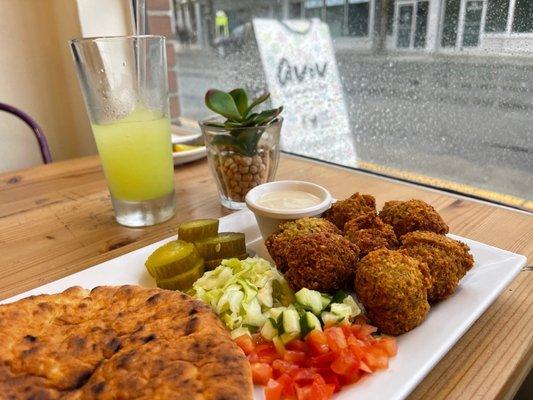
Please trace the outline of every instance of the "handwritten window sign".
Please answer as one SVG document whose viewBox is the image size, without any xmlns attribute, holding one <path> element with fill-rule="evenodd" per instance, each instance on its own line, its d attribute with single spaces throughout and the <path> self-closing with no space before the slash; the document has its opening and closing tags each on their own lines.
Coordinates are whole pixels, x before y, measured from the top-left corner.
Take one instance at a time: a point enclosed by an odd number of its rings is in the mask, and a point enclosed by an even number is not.
<svg viewBox="0 0 533 400">
<path fill-rule="evenodd" d="M 274 105 L 283 104 L 285 108 L 281 144 L 282 150 L 345 165 L 357 166 L 354 138 L 351 133 L 340 80 L 328 26 L 317 19 L 280 21 L 268 19 L 253 19 L 253 25 L 267 83 Z"/>
</svg>

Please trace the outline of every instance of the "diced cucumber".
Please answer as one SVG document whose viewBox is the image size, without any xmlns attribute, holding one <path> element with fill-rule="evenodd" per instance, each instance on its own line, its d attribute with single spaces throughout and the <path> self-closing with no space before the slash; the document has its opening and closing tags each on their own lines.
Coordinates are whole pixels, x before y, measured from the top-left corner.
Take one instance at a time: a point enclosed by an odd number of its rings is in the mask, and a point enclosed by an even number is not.
<svg viewBox="0 0 533 400">
<path fill-rule="evenodd" d="M 335 314 L 331 312 L 325 311 L 321 313 L 321 319 L 324 324 L 324 327 L 329 327 L 337 324 L 344 320 L 344 317 L 340 317 L 336 314 Z"/>
<path fill-rule="evenodd" d="M 300 331 L 299 315 L 296 310 L 292 309 L 288 309 L 283 312 L 282 324 L 283 322 L 283 329 L 285 333 L 292 333 L 294 332 L 299 333 Z"/>
<path fill-rule="evenodd" d="M 297 302 L 308 310 L 312 311 L 314 314 L 318 314 L 322 311 L 323 307 L 322 299 L 322 295 L 319 291 L 312 290 L 305 288 L 303 288 L 294 294 Z"/>
<path fill-rule="evenodd" d="M 300 320 L 301 332 L 301 337 L 303 338 L 311 331 L 316 329 L 317 330 L 322 330 L 322 329 L 320 321 L 317 316 L 313 314 L 314 313 L 308 311 L 302 316 Z"/>
<path fill-rule="evenodd" d="M 278 335 L 278 331 L 275 325 L 275 321 L 273 319 L 269 318 L 263 326 L 261 330 L 261 335 L 267 340 L 273 340 L 274 337 Z"/>
<path fill-rule="evenodd" d="M 338 317 L 342 317 L 344 319 L 348 319 L 350 318 L 352 314 L 352 310 L 350 306 L 343 303 L 333 303 L 330 305 L 330 309 L 331 313 L 336 314 Z"/>
<path fill-rule="evenodd" d="M 331 302 L 332 300 L 331 296 L 330 296 L 326 294 L 322 294 L 322 299 L 321 297 L 322 305 L 322 310 L 326 309 Z"/>
<path fill-rule="evenodd" d="M 338 290 L 333 296 L 331 300 L 332 303 L 342 303 L 345 298 L 349 296 L 348 294 L 341 290 Z"/>
<path fill-rule="evenodd" d="M 241 327 L 234 329 L 230 334 L 232 339 L 235 339 L 241 336 L 246 335 L 251 336 L 250 332 L 247 328 L 243 327 Z"/>
<path fill-rule="evenodd" d="M 298 332 L 286 332 L 279 336 L 279 339 L 280 337 L 282 343 L 285 344 L 289 343 L 289 342 L 300 337 L 300 333 Z"/>
<path fill-rule="evenodd" d="M 360 308 L 353 298 L 353 297 L 348 295 L 348 296 L 343 299 L 343 303 L 351 308 L 351 313 L 350 317 L 354 317 L 362 313 Z"/>
<path fill-rule="evenodd" d="M 269 316 L 273 318 L 276 322 L 281 313 L 287 309 L 286 307 L 272 307 L 274 308 L 270 308 L 268 311 Z"/>
<path fill-rule="evenodd" d="M 282 355 L 285 354 L 286 349 L 282 340 L 279 336 L 275 336 L 272 340 L 278 354 Z"/>
</svg>

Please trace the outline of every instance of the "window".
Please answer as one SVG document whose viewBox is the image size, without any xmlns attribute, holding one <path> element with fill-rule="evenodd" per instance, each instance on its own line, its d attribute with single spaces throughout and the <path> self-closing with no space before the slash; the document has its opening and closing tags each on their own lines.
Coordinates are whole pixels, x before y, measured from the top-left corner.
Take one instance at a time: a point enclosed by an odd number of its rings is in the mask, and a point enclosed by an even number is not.
<svg viewBox="0 0 533 400">
<path fill-rule="evenodd" d="M 466 2 L 465 9 L 464 29 L 463 38 L 463 47 L 473 47 L 479 45 L 479 37 L 481 22 L 483 2 L 479 0 L 471 0 Z"/>
<path fill-rule="evenodd" d="M 516 0 L 515 7 L 513 23 L 513 32 L 523 33 L 528 32 L 533 32 L 533 0 Z"/>
<path fill-rule="evenodd" d="M 361 2 L 354 4 L 348 4 L 348 35 L 356 37 L 363 37 L 368 35 L 369 6 L 368 2 Z"/>
<path fill-rule="evenodd" d="M 416 26 L 415 31 L 414 46 L 417 48 L 424 48 L 426 44 L 427 22 L 428 14 L 429 2 L 426 1 L 417 3 Z"/>
<path fill-rule="evenodd" d="M 509 0 L 488 0 L 487 7 L 487 12 L 485 26 L 485 32 L 505 32 L 507 23 L 509 4 Z M 529 1 L 531 0 L 526 0 L 526 2 Z"/>
<path fill-rule="evenodd" d="M 309 19 L 312 18 L 317 18 L 322 19 L 322 7 L 323 3 L 322 0 L 307 0 L 305 4 L 305 18 Z"/>
<path fill-rule="evenodd" d="M 176 46 L 180 105 L 183 118 L 202 119 L 211 114 L 204 104 L 204 91 L 213 87 L 227 90 L 236 87 L 244 87 L 258 94 L 268 89 L 272 91 L 272 107 L 284 103 L 284 120 L 308 121 L 311 117 L 321 127 L 342 114 L 343 122 L 335 123 L 334 135 L 345 138 L 356 149 L 357 163 L 345 160 L 343 150 L 333 150 L 337 139 L 299 129 L 281 134 L 302 141 L 290 152 L 449 189 L 517 206 L 533 204 L 533 45 L 531 0 L 513 0 L 514 9 L 509 10 L 509 1 L 495 0 L 343 0 L 341 5 L 329 0 L 306 0 L 301 2 L 302 19 L 319 18 L 312 23 L 299 20 L 302 32 L 293 32 L 290 25 L 271 20 L 276 28 L 263 27 L 263 37 L 269 37 L 271 52 L 265 56 L 258 44 L 258 33 L 253 27 L 253 18 L 271 18 L 279 5 L 293 17 L 291 6 L 296 1 L 275 0 L 180 0 L 180 5 L 200 3 L 204 5 L 200 23 L 191 25 L 192 29 L 204 29 L 204 33 L 192 32 L 193 36 L 206 39 L 191 46 Z M 332 39 L 318 36 L 293 50 L 278 72 L 291 81 L 290 88 L 300 108 L 291 115 L 289 100 L 277 102 L 271 79 L 266 75 L 268 59 L 278 59 L 291 41 L 296 43 L 317 28 L 330 32 Z M 214 14 L 221 9 L 244 30 L 240 36 L 233 27 L 228 38 L 214 41 Z M 393 36 L 375 34 L 377 20 L 374 11 L 389 7 L 392 2 Z M 321 89 L 310 89 L 297 83 L 324 76 L 331 69 L 339 73 L 329 81 L 321 81 Z M 331 44 L 327 50 L 314 45 L 319 42 Z M 336 100 L 335 107 L 324 111 L 324 106 Z M 312 56 L 302 56 L 305 47 L 312 50 Z M 325 53 L 329 56 L 327 69 L 324 62 Z M 188 7 L 193 14 L 199 7 Z M 328 87 L 335 87 L 335 97 Z M 332 154 L 340 156 L 331 161 Z"/>
<path fill-rule="evenodd" d="M 344 0 L 330 0 L 326 2 L 326 21 L 330 29 L 331 37 L 338 37 L 343 36 L 344 14 Z"/>
<path fill-rule="evenodd" d="M 289 8 L 289 18 L 293 19 L 297 19 L 302 18 L 302 8 L 303 2 L 291 2 Z"/>
<path fill-rule="evenodd" d="M 446 0 L 445 5 L 445 12 L 443 22 L 441 43 L 442 47 L 455 47 L 457 38 L 457 34 L 460 8 L 460 0 Z"/>
</svg>

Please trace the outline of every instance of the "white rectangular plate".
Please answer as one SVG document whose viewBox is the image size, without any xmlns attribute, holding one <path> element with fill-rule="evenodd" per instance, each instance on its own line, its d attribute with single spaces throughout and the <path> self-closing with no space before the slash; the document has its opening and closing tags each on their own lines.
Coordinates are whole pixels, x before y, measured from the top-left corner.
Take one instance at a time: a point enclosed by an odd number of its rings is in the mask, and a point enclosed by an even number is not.
<svg viewBox="0 0 533 400">
<path fill-rule="evenodd" d="M 364 378 L 352 387 L 346 387 L 333 398 L 337 400 L 359 399 L 386 400 L 398 400 L 406 397 L 480 316 L 521 270 L 526 263 L 526 257 L 457 236 L 449 235 L 468 244 L 475 259 L 475 265 L 462 280 L 455 294 L 448 299 L 432 307 L 428 317 L 418 328 L 398 338 L 399 351 L 397 356 L 391 360 L 389 369 Z M 13 297 L 2 302 L 8 303 L 30 295 L 45 293 L 57 293 L 71 286 L 79 285 L 89 289 L 101 285 L 112 285 L 135 284 L 151 287 L 155 286 L 154 282 L 145 270 L 144 263 L 147 257 L 159 246 L 176 237 L 170 237 L 161 241 Z M 245 233 L 248 247 L 259 256 L 270 259 L 265 248 L 253 215 L 249 210 L 243 210 L 220 219 L 220 231 L 239 231 Z M 255 388 L 255 399 L 263 399 L 262 388 Z"/>
</svg>

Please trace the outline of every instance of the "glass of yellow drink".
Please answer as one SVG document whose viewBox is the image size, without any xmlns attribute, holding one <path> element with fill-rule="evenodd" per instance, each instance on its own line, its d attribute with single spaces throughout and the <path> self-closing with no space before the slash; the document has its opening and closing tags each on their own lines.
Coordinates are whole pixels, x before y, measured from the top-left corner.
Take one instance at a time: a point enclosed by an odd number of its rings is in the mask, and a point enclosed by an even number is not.
<svg viewBox="0 0 533 400">
<path fill-rule="evenodd" d="M 173 181 L 173 167 L 170 122 L 168 108 L 168 92 L 165 45 L 164 36 L 140 36 L 75 39 L 70 42 L 96 143 L 106 178 L 117 221 L 123 225 L 133 227 L 152 225 L 169 219 L 175 214 L 175 193 Z"/>
</svg>

